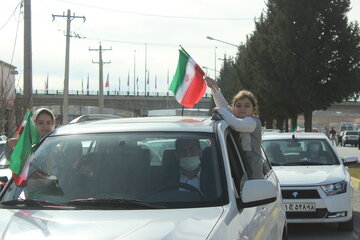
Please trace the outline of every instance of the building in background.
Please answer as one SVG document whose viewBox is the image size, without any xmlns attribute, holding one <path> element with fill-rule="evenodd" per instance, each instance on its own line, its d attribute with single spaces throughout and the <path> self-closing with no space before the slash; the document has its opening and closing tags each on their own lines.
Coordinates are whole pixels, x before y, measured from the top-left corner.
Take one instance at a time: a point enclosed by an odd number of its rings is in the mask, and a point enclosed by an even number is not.
<svg viewBox="0 0 360 240">
<path fill-rule="evenodd" d="M 0 135 L 12 135 L 16 128 L 14 102 L 15 104 L 15 75 L 18 73 L 15 66 L 0 60 Z"/>
</svg>

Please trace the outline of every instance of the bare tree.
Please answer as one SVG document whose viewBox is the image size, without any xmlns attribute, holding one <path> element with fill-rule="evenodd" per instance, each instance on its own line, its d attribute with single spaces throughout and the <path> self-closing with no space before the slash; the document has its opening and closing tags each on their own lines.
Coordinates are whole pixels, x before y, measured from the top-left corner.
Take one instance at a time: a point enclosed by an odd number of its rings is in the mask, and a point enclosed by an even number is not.
<svg viewBox="0 0 360 240">
<path fill-rule="evenodd" d="M 12 135 L 16 128 L 15 115 L 15 108 L 14 110 L 15 102 L 15 74 L 17 74 L 16 67 L 2 61 L 0 61 L 0 119 L 0 135 Z"/>
</svg>

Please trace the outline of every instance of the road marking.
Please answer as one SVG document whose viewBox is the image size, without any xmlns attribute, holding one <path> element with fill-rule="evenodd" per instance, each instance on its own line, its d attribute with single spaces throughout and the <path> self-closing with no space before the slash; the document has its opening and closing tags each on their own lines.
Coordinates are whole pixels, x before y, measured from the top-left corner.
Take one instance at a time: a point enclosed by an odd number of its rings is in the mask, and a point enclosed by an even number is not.
<svg viewBox="0 0 360 240">
<path fill-rule="evenodd" d="M 360 191 L 360 179 L 359 179 L 352 177 L 352 182 L 354 186 L 354 190 L 356 191 Z"/>
</svg>

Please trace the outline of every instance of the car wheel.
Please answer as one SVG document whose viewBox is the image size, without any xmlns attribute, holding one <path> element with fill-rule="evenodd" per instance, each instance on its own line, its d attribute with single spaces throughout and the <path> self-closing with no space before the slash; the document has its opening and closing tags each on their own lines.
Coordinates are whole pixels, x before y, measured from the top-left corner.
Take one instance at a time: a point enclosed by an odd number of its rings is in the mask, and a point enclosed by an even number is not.
<svg viewBox="0 0 360 240">
<path fill-rule="evenodd" d="M 353 231 L 353 218 L 352 216 L 351 220 L 344 222 L 340 222 L 338 228 L 341 231 Z"/>
</svg>

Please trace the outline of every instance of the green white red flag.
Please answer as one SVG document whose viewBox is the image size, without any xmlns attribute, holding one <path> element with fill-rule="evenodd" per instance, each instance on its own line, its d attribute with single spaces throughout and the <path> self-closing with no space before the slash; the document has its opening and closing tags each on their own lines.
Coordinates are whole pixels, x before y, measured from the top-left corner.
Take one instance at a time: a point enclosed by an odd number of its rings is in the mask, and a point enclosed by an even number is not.
<svg viewBox="0 0 360 240">
<path fill-rule="evenodd" d="M 200 67 L 182 47 L 179 51 L 179 58 L 177 67 L 175 75 L 172 81 L 169 89 L 174 93 L 177 100 L 180 104 L 186 107 L 191 108 L 198 103 L 205 93 L 206 89 L 206 84 L 204 78 L 205 73 Z"/>
<path fill-rule="evenodd" d="M 298 133 L 301 132 L 300 126 L 298 124 L 295 129 L 294 127 L 293 133 L 294 132 Z"/>
<path fill-rule="evenodd" d="M 31 118 L 31 111 L 27 111 L 25 119 L 23 124 L 24 128 L 10 158 L 10 168 L 13 173 L 13 178 L 16 185 L 23 185 L 26 181 L 30 163 L 30 159 L 29 157 L 33 151 L 33 146 L 38 143 L 40 139 L 40 135 L 34 123 Z"/>
</svg>

